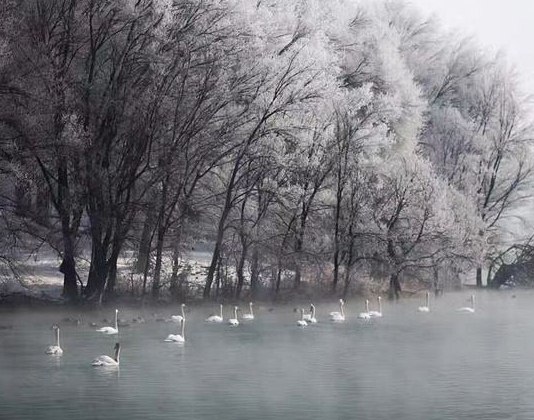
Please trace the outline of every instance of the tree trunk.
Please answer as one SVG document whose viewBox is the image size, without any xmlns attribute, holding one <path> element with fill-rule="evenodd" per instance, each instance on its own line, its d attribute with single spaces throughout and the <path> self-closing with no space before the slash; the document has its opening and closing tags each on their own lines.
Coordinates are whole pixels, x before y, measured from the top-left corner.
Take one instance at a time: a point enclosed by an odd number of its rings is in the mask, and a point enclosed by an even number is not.
<svg viewBox="0 0 534 420">
<path fill-rule="evenodd" d="M 477 267 L 476 272 L 476 286 L 480 288 L 483 286 L 482 283 L 482 269 L 481 267 Z"/>
<path fill-rule="evenodd" d="M 138 251 L 137 259 L 135 268 L 137 273 L 143 273 L 146 266 L 149 262 L 152 240 L 152 234 L 156 220 L 156 215 L 155 208 L 152 199 L 147 208 L 145 220 L 142 233 L 140 240 Z"/>
<path fill-rule="evenodd" d="M 105 287 L 107 274 L 106 265 L 106 256 L 102 245 L 99 241 L 93 240 L 91 260 L 88 278 L 86 287 L 84 291 L 85 293 L 85 297 L 89 299 L 93 299 L 103 292 Z"/>
<path fill-rule="evenodd" d="M 389 299 L 392 300 L 394 299 L 397 300 L 400 298 L 401 286 L 399 280 L 399 276 L 396 272 L 390 275 L 390 276 Z"/>
<path fill-rule="evenodd" d="M 159 297 L 159 293 L 161 285 L 160 284 L 162 264 L 163 249 L 164 243 L 164 238 L 165 234 L 164 229 L 159 228 L 158 231 L 156 246 L 156 257 L 153 275 L 152 292 L 152 296 L 155 300 Z"/>
<path fill-rule="evenodd" d="M 237 282 L 235 293 L 235 299 L 239 299 L 241 294 L 244 283 L 244 268 L 248 249 L 247 245 L 242 244 L 242 249 L 238 263 L 236 268 Z M 245 243 L 245 240 L 241 241 Z"/>
<path fill-rule="evenodd" d="M 250 281 L 251 293 L 252 299 L 256 299 L 257 297 L 259 282 L 259 255 L 257 247 L 255 246 L 252 251 L 251 266 L 251 277 Z"/>
</svg>

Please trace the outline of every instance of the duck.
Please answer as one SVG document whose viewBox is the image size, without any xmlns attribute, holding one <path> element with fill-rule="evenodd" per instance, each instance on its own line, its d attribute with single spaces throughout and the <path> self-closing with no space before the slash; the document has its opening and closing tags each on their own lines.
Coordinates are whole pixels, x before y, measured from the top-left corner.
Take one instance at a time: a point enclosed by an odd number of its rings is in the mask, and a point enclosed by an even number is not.
<svg viewBox="0 0 534 420">
<path fill-rule="evenodd" d="M 165 340 L 163 341 L 168 342 L 184 343 L 185 341 L 185 318 L 182 318 L 181 323 L 181 334 L 169 334 Z"/>
<path fill-rule="evenodd" d="M 340 310 L 339 312 L 332 312 L 329 314 L 330 316 L 331 321 L 337 322 L 341 322 L 345 321 L 344 304 L 344 300 L 339 298 Z"/>
<path fill-rule="evenodd" d="M 223 321 L 223 306 L 221 303 L 220 308 L 220 315 L 211 314 L 205 321 L 207 322 L 216 323 L 222 323 Z"/>
<path fill-rule="evenodd" d="M 315 307 L 313 303 L 311 304 L 310 305 L 310 312 L 309 314 L 305 314 L 303 319 L 307 322 L 312 324 L 317 323 L 317 320 L 315 316 Z"/>
<path fill-rule="evenodd" d="M 100 328 L 95 331 L 100 332 L 110 335 L 118 334 L 118 309 L 115 309 L 115 323 L 114 327 L 112 327 L 108 326 Z"/>
<path fill-rule="evenodd" d="M 234 318 L 232 318 L 228 319 L 228 324 L 232 326 L 237 326 L 239 325 L 239 321 L 237 317 L 237 312 L 239 308 L 236 306 L 234 306 Z"/>
<path fill-rule="evenodd" d="M 247 320 L 254 320 L 253 305 L 253 303 L 251 302 L 249 302 L 249 313 L 242 314 L 242 319 Z"/>
<path fill-rule="evenodd" d="M 59 356 L 63 354 L 63 350 L 60 346 L 59 332 L 60 330 L 58 325 L 53 325 L 52 328 L 55 332 L 56 344 L 54 345 L 49 346 L 46 350 L 46 354 L 53 355 L 57 355 Z"/>
<path fill-rule="evenodd" d="M 297 319 L 297 326 L 301 327 L 305 327 L 309 325 L 308 324 L 306 320 L 304 318 L 304 309 L 302 308 L 300 309 L 301 317 L 298 321 Z"/>
<path fill-rule="evenodd" d="M 120 344 L 117 342 L 114 347 L 114 351 L 115 353 L 113 358 L 109 356 L 105 355 L 103 355 L 99 356 L 92 361 L 92 366 L 114 367 L 118 367 L 119 365 L 120 349 Z"/>
<path fill-rule="evenodd" d="M 181 315 L 171 315 L 170 320 L 172 322 L 181 323 L 181 321 L 185 318 L 185 314 L 184 309 L 186 305 L 183 302 L 181 305 Z"/>
<path fill-rule="evenodd" d="M 430 312 L 429 302 L 430 296 L 430 294 L 427 290 L 426 295 L 425 301 L 426 305 L 424 306 L 419 306 L 417 310 L 418 310 L 418 312 L 426 313 Z"/>
<path fill-rule="evenodd" d="M 457 311 L 467 313 L 474 313 L 475 311 L 475 295 L 471 295 L 470 300 L 471 306 L 458 308 Z"/>
<path fill-rule="evenodd" d="M 378 307 L 378 311 L 369 311 L 370 318 L 371 317 L 382 317 L 382 315 L 381 296 L 379 296 L 377 297 Z"/>
<path fill-rule="evenodd" d="M 360 319 L 368 320 L 371 319 L 371 316 L 369 312 L 369 301 L 367 298 L 365 301 L 365 312 L 363 312 L 359 313 L 357 318 Z"/>
</svg>

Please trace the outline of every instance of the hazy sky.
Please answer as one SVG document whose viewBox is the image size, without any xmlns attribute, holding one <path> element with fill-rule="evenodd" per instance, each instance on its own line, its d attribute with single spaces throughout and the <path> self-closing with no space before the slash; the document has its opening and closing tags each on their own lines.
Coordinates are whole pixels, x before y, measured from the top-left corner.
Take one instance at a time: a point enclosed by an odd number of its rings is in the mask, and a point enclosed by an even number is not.
<svg viewBox="0 0 534 420">
<path fill-rule="evenodd" d="M 534 0 L 407 0 L 417 6 L 423 13 L 437 15 L 442 24 L 449 28 L 456 28 L 467 35 L 475 35 L 481 45 L 485 45 L 496 50 L 500 49 L 506 51 L 510 63 L 515 64 L 524 82 L 530 93 L 534 94 Z"/>
</svg>

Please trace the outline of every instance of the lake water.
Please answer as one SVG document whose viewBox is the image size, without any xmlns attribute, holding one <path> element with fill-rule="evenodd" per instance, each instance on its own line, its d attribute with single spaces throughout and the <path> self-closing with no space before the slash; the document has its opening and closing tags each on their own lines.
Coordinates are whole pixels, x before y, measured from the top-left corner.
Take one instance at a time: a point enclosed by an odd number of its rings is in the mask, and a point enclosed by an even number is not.
<svg viewBox="0 0 534 420">
<path fill-rule="evenodd" d="M 7 419 L 253 419 L 534 419 L 534 294 L 530 292 L 478 293 L 476 314 L 457 313 L 454 308 L 467 305 L 468 292 L 445 295 L 433 303 L 432 313 L 416 313 L 419 300 L 405 300 L 398 304 L 384 303 L 383 318 L 365 322 L 355 319 L 362 302 L 348 302 L 346 323 L 336 325 L 328 321 L 328 312 L 338 309 L 335 302 L 317 304 L 318 324 L 302 328 L 296 326 L 297 315 L 291 307 L 258 308 L 257 319 L 234 328 L 227 325 L 213 325 L 203 322 L 212 307 L 194 307 L 188 315 L 185 345 L 162 341 L 168 334 L 178 332 L 179 325 L 154 321 L 145 313 L 146 323 L 122 328 L 119 335 L 122 348 L 120 369 L 93 368 L 90 363 L 96 355 L 111 354 L 117 337 L 101 335 L 86 323 L 112 317 L 112 311 L 83 313 L 81 326 L 63 325 L 61 329 L 63 357 L 46 356 L 44 349 L 55 341 L 49 326 L 74 313 L 18 311 L 14 313 L 0 313 L 0 325 L 13 325 L 13 329 L 0 330 L 0 419 Z M 133 310 L 122 310 L 119 317 L 129 319 L 141 313 Z M 162 310 L 163 317 L 180 311 Z"/>
</svg>

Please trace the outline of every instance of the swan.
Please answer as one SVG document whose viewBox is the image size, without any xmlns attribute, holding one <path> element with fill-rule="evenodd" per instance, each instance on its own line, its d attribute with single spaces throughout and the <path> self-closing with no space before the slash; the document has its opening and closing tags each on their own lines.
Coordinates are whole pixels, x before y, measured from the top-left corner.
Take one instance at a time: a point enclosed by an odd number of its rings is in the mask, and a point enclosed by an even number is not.
<svg viewBox="0 0 534 420">
<path fill-rule="evenodd" d="M 236 306 L 234 306 L 234 318 L 230 318 L 227 323 L 233 326 L 238 326 L 239 324 L 239 322 L 237 318 L 237 313 L 238 307 Z"/>
<path fill-rule="evenodd" d="M 207 322 L 218 323 L 222 323 L 223 321 L 223 306 L 221 303 L 220 308 L 220 315 L 215 315 L 213 314 L 208 317 L 205 321 Z"/>
<path fill-rule="evenodd" d="M 430 294 L 427 290 L 426 295 L 426 305 L 424 306 L 419 306 L 418 308 L 418 312 L 423 312 L 427 313 L 430 312 L 429 300 Z"/>
<path fill-rule="evenodd" d="M 55 331 L 56 340 L 56 344 L 48 347 L 46 350 L 46 354 L 55 355 L 62 355 L 63 351 L 61 347 L 60 348 L 59 331 L 59 326 L 57 325 L 53 325 L 52 329 L 56 330 Z"/>
<path fill-rule="evenodd" d="M 366 299 L 365 304 L 365 312 L 362 312 L 358 314 L 358 319 L 363 319 L 367 320 L 371 318 L 371 316 L 369 312 L 369 300 Z"/>
<path fill-rule="evenodd" d="M 306 322 L 311 323 L 317 323 L 317 319 L 315 317 L 315 306 L 312 304 L 310 304 L 310 309 L 311 313 L 309 314 L 305 314 L 303 318 Z"/>
<path fill-rule="evenodd" d="M 115 309 L 115 326 L 113 327 L 108 327 L 110 326 L 100 328 L 96 330 L 98 332 L 102 332 L 109 335 L 118 334 L 118 309 Z"/>
<path fill-rule="evenodd" d="M 471 295 L 470 300 L 471 306 L 458 308 L 457 311 L 461 312 L 470 313 L 474 313 L 475 311 L 475 295 Z"/>
<path fill-rule="evenodd" d="M 300 310 L 301 314 L 301 318 L 298 320 L 297 321 L 297 325 L 300 327 L 306 327 L 308 324 L 306 320 L 304 320 L 304 309 L 301 308 Z"/>
<path fill-rule="evenodd" d="M 378 305 L 378 311 L 369 311 L 370 318 L 371 317 L 382 317 L 382 312 L 381 299 L 382 299 L 379 295 L 377 299 Z"/>
<path fill-rule="evenodd" d="M 171 342 L 184 343 L 185 341 L 185 318 L 182 318 L 181 323 L 181 335 L 177 334 L 172 334 L 168 335 L 166 339 L 163 341 L 167 342 Z"/>
<path fill-rule="evenodd" d="M 253 304 L 252 302 L 249 302 L 249 313 L 247 313 L 242 315 L 242 319 L 247 320 L 252 320 L 254 319 L 253 308 L 252 310 Z"/>
<path fill-rule="evenodd" d="M 330 316 L 331 321 L 337 322 L 341 322 L 345 321 L 344 307 L 344 303 L 343 299 L 339 299 L 340 308 L 340 312 L 332 312 L 329 314 Z"/>
<path fill-rule="evenodd" d="M 184 309 L 186 305 L 183 302 L 181 305 L 181 315 L 171 315 L 171 316 L 170 320 L 173 322 L 180 323 L 185 317 Z"/>
<path fill-rule="evenodd" d="M 113 358 L 109 356 L 105 355 L 98 356 L 97 358 L 92 361 L 92 366 L 97 366 L 112 367 L 119 366 L 120 344 L 116 343 L 114 347 L 115 354 Z"/>
</svg>

